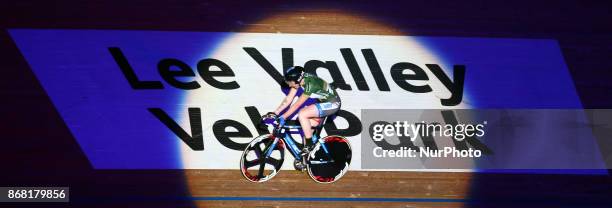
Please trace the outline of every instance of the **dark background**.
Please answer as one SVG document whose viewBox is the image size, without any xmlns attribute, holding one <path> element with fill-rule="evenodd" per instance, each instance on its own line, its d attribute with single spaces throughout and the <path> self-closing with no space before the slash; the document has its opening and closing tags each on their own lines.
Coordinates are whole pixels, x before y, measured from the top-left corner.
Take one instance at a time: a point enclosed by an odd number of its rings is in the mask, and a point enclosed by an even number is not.
<svg viewBox="0 0 612 208">
<path fill-rule="evenodd" d="M 94 170 L 82 152 L 7 32 L 6 28 L 51 28 L 192 31 L 240 31 L 245 23 L 253 23 L 271 13 L 337 9 L 366 15 L 413 35 L 426 36 L 493 37 L 518 38 L 542 38 L 558 40 L 582 102 L 585 108 L 612 108 L 612 58 L 612 11 L 612 3 L 604 1 L 454 1 L 406 1 L 400 4 L 394 1 L 311 2 L 307 4 L 283 1 L 241 3 L 230 1 L 207 2 L 203 1 L 103 1 L 99 0 L 81 1 L 3 1 L 0 5 L 0 100 L 0 186 L 70 186 L 74 204 L 90 207 L 94 197 L 142 195 L 157 196 L 180 196 L 188 194 L 181 170 Z M 503 174 L 482 174 L 476 174 L 471 195 L 475 205 L 482 205 L 504 198 L 507 205 L 602 206 L 611 204 L 612 182 L 610 176 L 541 174 L 537 175 Z M 190 205 L 188 201 L 172 202 L 172 206 Z M 516 200 L 507 199 L 516 195 Z"/>
</svg>

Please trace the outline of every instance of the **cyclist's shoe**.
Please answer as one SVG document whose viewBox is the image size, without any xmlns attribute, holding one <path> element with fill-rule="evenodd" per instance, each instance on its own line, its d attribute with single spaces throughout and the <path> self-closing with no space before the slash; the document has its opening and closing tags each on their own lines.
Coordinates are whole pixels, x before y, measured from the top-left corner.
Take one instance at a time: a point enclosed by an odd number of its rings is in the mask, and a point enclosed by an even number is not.
<svg viewBox="0 0 612 208">
<path fill-rule="evenodd" d="M 299 171 L 304 172 L 305 172 L 306 168 L 305 162 L 304 164 L 302 161 L 295 160 L 294 163 L 294 168 Z"/>
<path fill-rule="evenodd" d="M 302 150 L 300 154 L 302 157 L 303 158 L 305 159 L 313 149 L 314 147 L 310 145 L 306 145 Z"/>
<path fill-rule="evenodd" d="M 311 140 L 312 139 L 308 138 L 304 141 L 305 143 L 303 147 L 302 152 L 302 153 L 306 153 L 307 154 L 313 150 L 314 146 L 314 145 Z"/>
<path fill-rule="evenodd" d="M 308 146 L 306 146 L 302 149 L 301 154 L 303 156 L 308 155 L 309 153 L 312 149 L 312 147 Z"/>
<path fill-rule="evenodd" d="M 302 150 L 300 154 L 302 159 L 301 158 L 300 164 L 301 164 L 303 168 L 300 170 L 303 172 L 307 169 L 306 165 L 307 163 L 307 159 L 309 156 L 310 151 L 314 148 L 308 145 L 302 149 Z"/>
</svg>

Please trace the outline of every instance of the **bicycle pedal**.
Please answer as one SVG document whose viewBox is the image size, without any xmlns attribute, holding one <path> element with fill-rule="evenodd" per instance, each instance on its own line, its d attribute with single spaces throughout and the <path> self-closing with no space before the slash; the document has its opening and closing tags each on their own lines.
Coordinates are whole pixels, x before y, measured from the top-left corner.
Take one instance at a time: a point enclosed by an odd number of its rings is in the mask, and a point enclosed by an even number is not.
<svg viewBox="0 0 612 208">
<path fill-rule="evenodd" d="M 305 172 L 306 168 L 306 165 L 300 161 L 296 161 L 298 160 L 294 161 L 294 168 L 299 171 L 304 172 Z"/>
</svg>

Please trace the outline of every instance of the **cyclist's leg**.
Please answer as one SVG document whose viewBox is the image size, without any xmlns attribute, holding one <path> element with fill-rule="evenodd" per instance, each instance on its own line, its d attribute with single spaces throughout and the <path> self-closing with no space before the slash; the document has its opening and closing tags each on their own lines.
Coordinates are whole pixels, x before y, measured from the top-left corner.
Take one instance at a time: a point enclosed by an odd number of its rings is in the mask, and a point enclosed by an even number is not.
<svg viewBox="0 0 612 208">
<path fill-rule="evenodd" d="M 304 133 L 305 141 L 310 141 L 312 137 L 313 133 L 311 120 L 313 119 L 311 118 L 316 118 L 319 116 L 319 112 L 316 106 L 314 105 L 309 105 L 300 110 L 298 114 L 298 118 L 300 122 L 302 129 Z"/>
<path fill-rule="evenodd" d="M 313 118 L 311 118 L 309 119 L 310 123 L 311 126 L 314 127 L 318 126 L 322 120 L 320 119 L 322 118 L 315 117 Z M 314 130 L 313 131 L 314 133 Z"/>
<path fill-rule="evenodd" d="M 320 118 L 328 116 L 335 113 L 339 110 L 340 106 L 340 102 L 327 102 L 323 103 L 318 103 L 307 106 L 300 111 L 298 115 L 299 120 L 303 130 L 306 141 L 311 141 L 313 134 L 312 126 L 316 126 L 320 123 L 320 119 L 314 119 L 316 118 Z"/>
</svg>

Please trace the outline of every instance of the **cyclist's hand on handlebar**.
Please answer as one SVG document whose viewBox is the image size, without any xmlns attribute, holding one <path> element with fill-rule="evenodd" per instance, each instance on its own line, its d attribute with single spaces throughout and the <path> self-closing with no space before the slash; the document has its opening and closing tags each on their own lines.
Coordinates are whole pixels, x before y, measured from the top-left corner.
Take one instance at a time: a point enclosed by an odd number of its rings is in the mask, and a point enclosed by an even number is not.
<svg viewBox="0 0 612 208">
<path fill-rule="evenodd" d="M 277 115 L 275 113 L 271 112 L 270 112 L 266 114 L 261 118 L 262 123 L 267 124 L 273 124 L 277 119 Z"/>
</svg>

